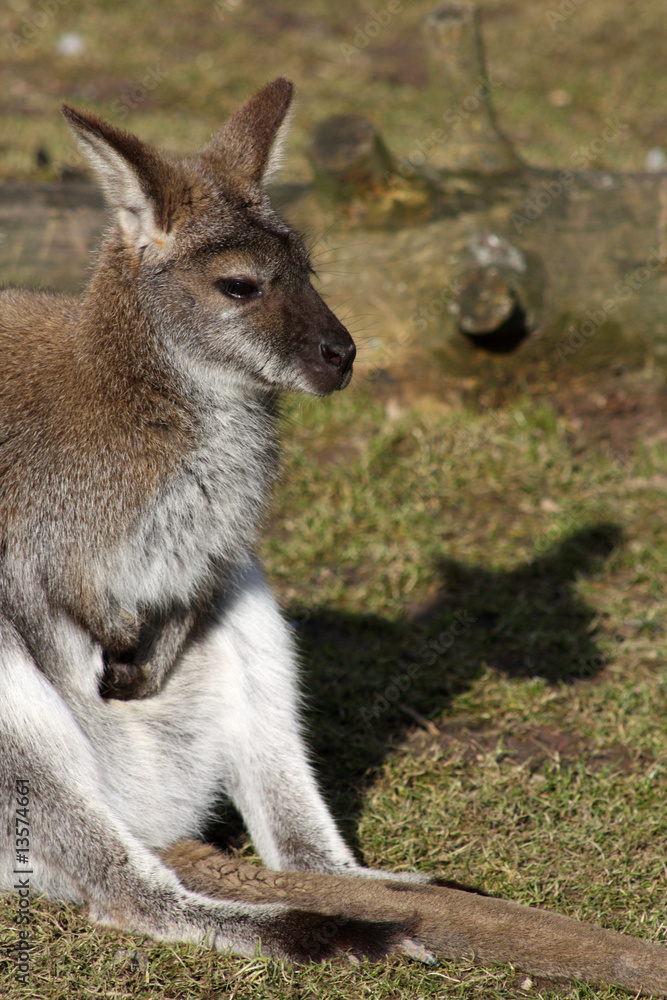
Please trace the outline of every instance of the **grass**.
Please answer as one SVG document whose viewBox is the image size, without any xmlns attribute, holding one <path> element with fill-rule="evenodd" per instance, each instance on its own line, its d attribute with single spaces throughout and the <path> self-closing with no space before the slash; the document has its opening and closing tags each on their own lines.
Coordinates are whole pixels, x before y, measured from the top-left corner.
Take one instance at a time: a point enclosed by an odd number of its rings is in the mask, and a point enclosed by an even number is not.
<svg viewBox="0 0 667 1000">
<path fill-rule="evenodd" d="M 667 838 L 667 691 L 664 595 L 667 550 L 661 523 L 665 491 L 643 483 L 660 483 L 666 447 L 646 443 L 623 465 L 599 448 L 574 452 L 566 423 L 548 402 L 525 397 L 489 412 L 445 409 L 425 400 L 405 409 L 364 385 L 328 401 L 289 400 L 286 409 L 286 464 L 263 554 L 271 577 L 301 637 L 311 742 L 327 795 L 347 835 L 365 861 L 398 869 L 420 868 L 518 901 L 550 908 L 648 939 L 667 941 L 664 843 Z M 279 963 L 217 956 L 189 946 L 167 946 L 89 927 L 79 912 L 39 901 L 34 906 L 34 966 L 29 988 L 12 984 L 9 962 L 0 974 L 4 997 L 71 997 L 519 997 L 525 977 L 512 970 L 446 963 L 429 970 L 398 958 L 379 965 L 292 968 Z M 622 996 L 621 992 L 535 983 L 531 995 L 563 997 Z M 15 900 L 3 902 L 2 924 L 11 941 Z M 237 829 L 236 851 L 253 852 Z"/>
<path fill-rule="evenodd" d="M 346 393 L 328 401 L 287 400 L 285 412 L 285 466 L 263 552 L 268 572 L 301 641 L 310 743 L 328 799 L 349 840 L 368 863 L 399 869 L 420 868 L 527 904 L 540 905 L 650 939 L 667 942 L 667 751 L 665 437 L 635 425 L 621 452 L 599 443 L 602 419 L 587 412 L 582 425 L 548 388 L 548 372 L 530 392 L 444 403 L 418 390 L 357 381 Z M 251 87 L 280 72 L 295 78 L 301 97 L 290 155 L 290 177 L 308 177 L 307 141 L 315 120 L 343 110 L 362 111 L 378 123 L 393 150 L 405 154 L 430 127 L 418 25 L 431 0 L 414 0 L 377 41 L 347 60 L 343 52 L 372 7 L 343 0 L 333 6 L 313 0 L 296 7 L 251 1 L 219 8 L 193 0 L 154 5 L 69 0 L 29 42 L 6 50 L 0 70 L 0 178 L 53 179 L 73 154 L 56 110 L 62 97 L 119 120 L 164 147 L 189 149 L 206 138 Z M 35 901 L 32 976 L 27 987 L 12 980 L 16 899 L 0 900 L 0 993 L 9 1000 L 84 998 L 409 998 L 620 997 L 622 992 L 526 981 L 517 970 L 445 963 L 431 970 L 398 958 L 374 965 L 327 964 L 310 968 L 214 955 L 195 947 L 169 946 L 89 926 L 79 910 Z M 652 1 L 628 16 L 626 6 L 589 0 L 553 31 L 541 5 L 484 0 L 482 7 L 489 68 L 502 82 L 493 95 L 501 124 L 530 163 L 567 166 L 572 152 L 596 138 L 610 115 L 629 125 L 594 165 L 638 170 L 665 130 L 658 81 L 663 78 L 664 10 Z M 7 43 L 36 12 L 25 0 L 13 0 L 0 14 L 0 30 Z M 80 57 L 56 55 L 57 39 L 75 30 L 87 44 Z M 156 65 L 165 78 L 130 109 L 132 91 Z M 252 849 L 232 817 L 233 849 L 251 855 Z M 45 166 L 34 158 L 39 146 L 49 155 Z M 579 395 L 593 396 L 593 381 Z"/>
</svg>

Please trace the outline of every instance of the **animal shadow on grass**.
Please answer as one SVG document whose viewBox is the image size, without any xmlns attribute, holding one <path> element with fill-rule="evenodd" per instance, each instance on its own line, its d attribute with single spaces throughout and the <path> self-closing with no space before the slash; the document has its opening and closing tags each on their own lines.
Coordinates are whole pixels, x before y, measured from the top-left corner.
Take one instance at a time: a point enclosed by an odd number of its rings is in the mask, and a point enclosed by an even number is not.
<svg viewBox="0 0 667 1000">
<path fill-rule="evenodd" d="M 521 566 L 509 571 L 493 571 L 442 557 L 437 564 L 442 583 L 435 598 L 424 607 L 395 621 L 372 615 L 342 613 L 330 608 L 315 608 L 297 620 L 307 704 L 306 729 L 320 782 L 348 841 L 354 848 L 357 821 L 364 792 L 393 746 L 404 739 L 416 718 L 437 719 L 453 698 L 465 692 L 488 666 L 510 677 L 540 677 L 551 683 L 592 679 L 604 668 L 604 659 L 589 629 L 595 612 L 574 592 L 575 579 L 598 573 L 621 538 L 619 526 L 603 522 L 578 531 Z M 222 805 L 220 819 L 209 831 L 209 837 L 222 846 L 236 845 L 243 836 L 243 824 L 230 806 Z"/>
</svg>

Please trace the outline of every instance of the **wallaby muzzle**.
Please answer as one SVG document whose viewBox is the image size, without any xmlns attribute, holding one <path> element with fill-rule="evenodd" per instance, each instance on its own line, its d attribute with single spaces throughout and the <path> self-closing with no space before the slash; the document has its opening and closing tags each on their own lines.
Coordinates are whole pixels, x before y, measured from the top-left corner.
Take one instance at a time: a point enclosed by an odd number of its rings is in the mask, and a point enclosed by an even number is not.
<svg viewBox="0 0 667 1000">
<path fill-rule="evenodd" d="M 290 357 L 286 359 L 290 364 L 296 362 L 306 377 L 309 391 L 318 395 L 327 395 L 332 392 L 346 388 L 352 377 L 353 364 L 356 354 L 356 347 L 348 331 L 329 308 L 315 289 L 309 284 L 299 290 L 299 294 L 284 301 L 281 319 L 284 331 L 289 331 L 289 337 L 284 338 L 289 347 Z"/>
<path fill-rule="evenodd" d="M 346 330 L 344 336 L 340 334 L 336 337 L 327 337 L 320 342 L 320 352 L 326 365 L 335 372 L 339 380 L 334 390 L 342 390 L 348 385 L 352 377 L 353 362 L 356 355 L 356 347 Z"/>
</svg>

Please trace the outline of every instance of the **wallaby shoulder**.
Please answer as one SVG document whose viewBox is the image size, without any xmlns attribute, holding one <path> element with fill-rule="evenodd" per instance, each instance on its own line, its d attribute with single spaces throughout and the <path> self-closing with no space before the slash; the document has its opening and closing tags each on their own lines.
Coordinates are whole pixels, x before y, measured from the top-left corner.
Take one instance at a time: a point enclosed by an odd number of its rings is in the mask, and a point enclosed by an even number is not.
<svg viewBox="0 0 667 1000">
<path fill-rule="evenodd" d="M 11 338 L 16 334 L 21 333 L 25 336 L 41 336 L 45 330 L 52 326 L 54 332 L 63 328 L 62 324 L 67 321 L 72 312 L 77 308 L 78 296 L 46 291 L 9 287 L 0 289 L 0 334 L 3 351 L 11 342 Z"/>
<path fill-rule="evenodd" d="M 141 506 L 186 452 L 195 432 L 192 411 L 154 378 L 146 380 L 108 362 L 103 343 L 91 338 L 80 298 L 11 290 L 0 293 L 0 354 L 3 376 L 0 384 L 0 466 L 1 473 L 0 526 L 11 516 L 17 533 L 39 535 L 41 547 L 47 549 L 62 528 L 68 535 L 67 548 L 76 547 L 80 535 L 98 543 L 95 525 L 103 521 L 108 540 L 124 530 Z"/>
</svg>

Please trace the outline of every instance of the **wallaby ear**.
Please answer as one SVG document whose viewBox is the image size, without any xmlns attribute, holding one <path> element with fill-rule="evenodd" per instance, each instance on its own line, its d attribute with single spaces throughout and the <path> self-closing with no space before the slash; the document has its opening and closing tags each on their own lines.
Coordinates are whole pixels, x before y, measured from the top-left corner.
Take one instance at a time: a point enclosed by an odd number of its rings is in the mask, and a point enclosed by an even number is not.
<svg viewBox="0 0 667 1000">
<path fill-rule="evenodd" d="M 285 78 L 278 78 L 264 86 L 248 99 L 217 133 L 201 154 L 202 162 L 215 170 L 217 176 L 240 195 L 246 202 L 257 203 L 262 200 L 262 189 L 280 165 L 280 155 L 289 122 L 288 113 L 293 93 L 293 84 Z"/>
<path fill-rule="evenodd" d="M 153 149 L 131 134 L 111 126 L 94 115 L 81 113 L 63 103 L 62 112 L 69 126 L 97 174 L 108 205 L 115 211 L 126 241 L 139 250 L 156 241 L 160 241 L 169 230 L 175 206 L 175 198 L 178 187 L 173 166 Z"/>
</svg>

